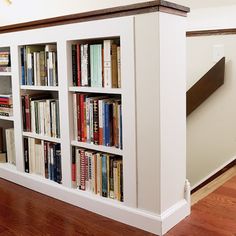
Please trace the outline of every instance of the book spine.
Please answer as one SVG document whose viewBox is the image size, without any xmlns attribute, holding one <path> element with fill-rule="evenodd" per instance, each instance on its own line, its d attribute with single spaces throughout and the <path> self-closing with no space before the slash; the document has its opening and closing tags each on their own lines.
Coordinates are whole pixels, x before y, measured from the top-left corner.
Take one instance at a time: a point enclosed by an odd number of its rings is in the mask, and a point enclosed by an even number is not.
<svg viewBox="0 0 236 236">
<path fill-rule="evenodd" d="M 120 46 L 117 46 L 117 69 L 118 83 L 118 88 L 121 88 L 121 53 Z"/>
<path fill-rule="evenodd" d="M 97 144 L 102 145 L 103 145 L 103 118 L 104 114 L 103 110 L 104 112 L 103 107 L 103 100 L 99 100 L 98 103 L 98 108 L 99 112 L 98 110 L 99 122 L 98 120 L 99 128 L 99 143 Z"/>
<path fill-rule="evenodd" d="M 72 45 L 72 72 L 73 86 L 78 86 L 77 79 L 77 64 L 78 66 L 77 57 L 77 49 L 76 45 Z"/>
<path fill-rule="evenodd" d="M 81 176 L 81 180 L 80 187 L 81 185 L 81 190 L 85 190 L 86 176 L 86 164 L 85 155 L 85 151 L 81 149 L 80 151 L 81 161 L 81 172 L 80 170 Z"/>
<path fill-rule="evenodd" d="M 113 87 L 112 86 L 112 76 L 111 55 L 111 47 L 112 41 L 110 40 L 104 40 L 104 87 L 109 88 Z"/>
<path fill-rule="evenodd" d="M 80 49 L 80 45 L 79 42 L 76 46 L 77 50 L 77 76 L 76 80 L 77 82 L 77 86 L 81 86 L 81 56 Z"/>
<path fill-rule="evenodd" d="M 112 58 L 111 56 L 112 62 L 112 88 L 118 88 L 118 75 L 117 60 L 117 45 L 113 43 L 112 46 Z"/>
<path fill-rule="evenodd" d="M 102 195 L 103 197 L 107 197 L 107 163 L 106 156 L 104 155 L 102 155 Z"/>
<path fill-rule="evenodd" d="M 74 147 L 72 147 L 72 184 L 74 188 L 76 185 L 76 148 Z"/>
<path fill-rule="evenodd" d="M 77 113 L 78 115 L 77 108 L 77 96 L 75 92 L 73 95 L 73 115 L 74 131 L 74 139 L 77 140 L 78 140 L 78 122 Z"/>
<path fill-rule="evenodd" d="M 98 145 L 99 143 L 99 121 L 98 106 L 98 101 L 96 98 L 93 102 L 93 132 L 94 140 L 94 144 Z"/>
<path fill-rule="evenodd" d="M 28 138 L 24 138 L 24 162 L 25 172 L 28 173 L 29 173 L 30 169 L 29 171 L 29 159 L 28 144 Z"/>
<path fill-rule="evenodd" d="M 21 49 L 21 76 L 22 80 L 21 84 L 24 85 L 26 85 L 25 74 L 25 66 L 24 55 L 25 51 L 23 46 Z"/>
</svg>

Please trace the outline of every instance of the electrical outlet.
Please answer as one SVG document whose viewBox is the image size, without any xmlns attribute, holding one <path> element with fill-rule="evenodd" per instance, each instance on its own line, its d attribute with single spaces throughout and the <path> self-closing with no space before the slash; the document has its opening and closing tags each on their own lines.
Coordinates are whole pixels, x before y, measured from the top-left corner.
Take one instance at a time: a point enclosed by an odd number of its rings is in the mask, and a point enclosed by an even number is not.
<svg viewBox="0 0 236 236">
<path fill-rule="evenodd" d="M 213 48 L 213 62 L 215 62 L 215 63 L 219 61 L 221 58 L 225 56 L 225 54 L 224 45 L 214 45 Z"/>
</svg>

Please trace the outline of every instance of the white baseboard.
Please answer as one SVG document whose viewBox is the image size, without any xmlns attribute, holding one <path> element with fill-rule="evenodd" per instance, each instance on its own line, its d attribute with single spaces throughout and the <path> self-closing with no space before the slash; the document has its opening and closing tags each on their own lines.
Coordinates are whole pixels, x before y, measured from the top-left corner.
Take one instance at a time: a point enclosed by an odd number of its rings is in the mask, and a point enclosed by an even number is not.
<svg viewBox="0 0 236 236">
<path fill-rule="evenodd" d="M 215 170 L 210 173 L 210 174 L 203 178 L 203 179 L 192 186 L 191 189 L 192 190 L 194 189 L 207 180 L 215 174 L 224 168 L 230 163 L 236 160 L 236 157 L 235 156 L 229 160 Z"/>
<path fill-rule="evenodd" d="M 161 215 L 156 214 L 135 208 L 128 207 L 123 204 L 110 199 L 103 198 L 89 193 L 67 188 L 52 181 L 47 180 L 39 176 L 24 173 L 20 173 L 9 165 L 5 164 L 4 165 L 0 164 L 0 177 L 30 189 L 68 203 L 118 221 L 141 229 L 161 236 L 189 214 L 190 205 L 191 204 L 184 199 L 182 200 L 166 211 Z"/>
</svg>

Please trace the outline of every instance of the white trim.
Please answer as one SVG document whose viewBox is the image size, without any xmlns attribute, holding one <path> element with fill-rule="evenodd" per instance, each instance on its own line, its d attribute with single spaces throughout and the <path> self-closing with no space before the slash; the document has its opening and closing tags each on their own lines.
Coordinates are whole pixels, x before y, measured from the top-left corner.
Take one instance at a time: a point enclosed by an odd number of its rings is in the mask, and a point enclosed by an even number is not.
<svg viewBox="0 0 236 236">
<path fill-rule="evenodd" d="M 118 88 L 103 88 L 87 87 L 69 87 L 69 91 L 72 92 L 79 92 L 96 93 L 113 94 L 122 94 L 122 89 Z"/>
<path fill-rule="evenodd" d="M 73 140 L 72 142 L 71 140 L 71 145 L 73 146 L 89 149 L 108 153 L 122 156 L 123 155 L 123 151 L 122 150 L 115 147 L 110 147 L 101 145 L 97 145 L 84 142 L 81 142 Z"/>
<path fill-rule="evenodd" d="M 186 200 L 182 200 L 170 208 L 161 215 L 156 214 L 139 209 L 126 206 L 122 203 L 97 196 L 94 196 L 85 192 L 65 187 L 64 186 L 36 175 L 18 172 L 15 167 L 7 163 L 5 164 L 0 164 L 0 177 L 46 195 L 71 204 L 90 211 L 110 218 L 129 225 L 151 232 L 155 234 L 162 235 L 170 229 L 181 220 L 188 215 L 189 204 Z"/>
<path fill-rule="evenodd" d="M 224 168 L 230 163 L 236 160 L 236 156 L 235 156 L 229 160 L 219 167 L 204 178 L 200 181 L 196 183 L 196 184 L 191 187 L 191 191 L 192 190 L 194 189 L 207 180 L 215 174 Z"/>
</svg>

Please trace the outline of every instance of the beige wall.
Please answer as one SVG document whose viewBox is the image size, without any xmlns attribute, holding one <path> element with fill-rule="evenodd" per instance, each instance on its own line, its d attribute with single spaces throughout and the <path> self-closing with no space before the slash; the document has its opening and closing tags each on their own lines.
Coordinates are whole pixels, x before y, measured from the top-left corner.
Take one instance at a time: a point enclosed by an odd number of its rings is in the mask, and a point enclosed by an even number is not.
<svg viewBox="0 0 236 236">
<path fill-rule="evenodd" d="M 187 38 L 187 88 L 191 87 L 192 85 L 214 65 L 213 58 L 213 45 L 223 44 L 225 48 L 226 63 L 225 84 L 219 89 L 204 103 L 196 110 L 193 112 L 187 120 L 187 174 L 192 186 L 195 185 L 217 169 L 232 159 L 236 153 L 236 35 L 230 35 L 226 36 L 217 36 L 199 37 Z"/>
<path fill-rule="evenodd" d="M 88 11 L 106 8 L 136 3 L 145 2 L 145 0 L 101 0 L 97 1 L 93 0 L 49 0 L 51 1 L 45 0 L 12 0 L 13 3 L 11 5 L 7 5 L 4 0 L 0 0 L 0 25 L 14 24 L 17 23 L 24 22 L 41 19 L 70 14 Z"/>
</svg>

